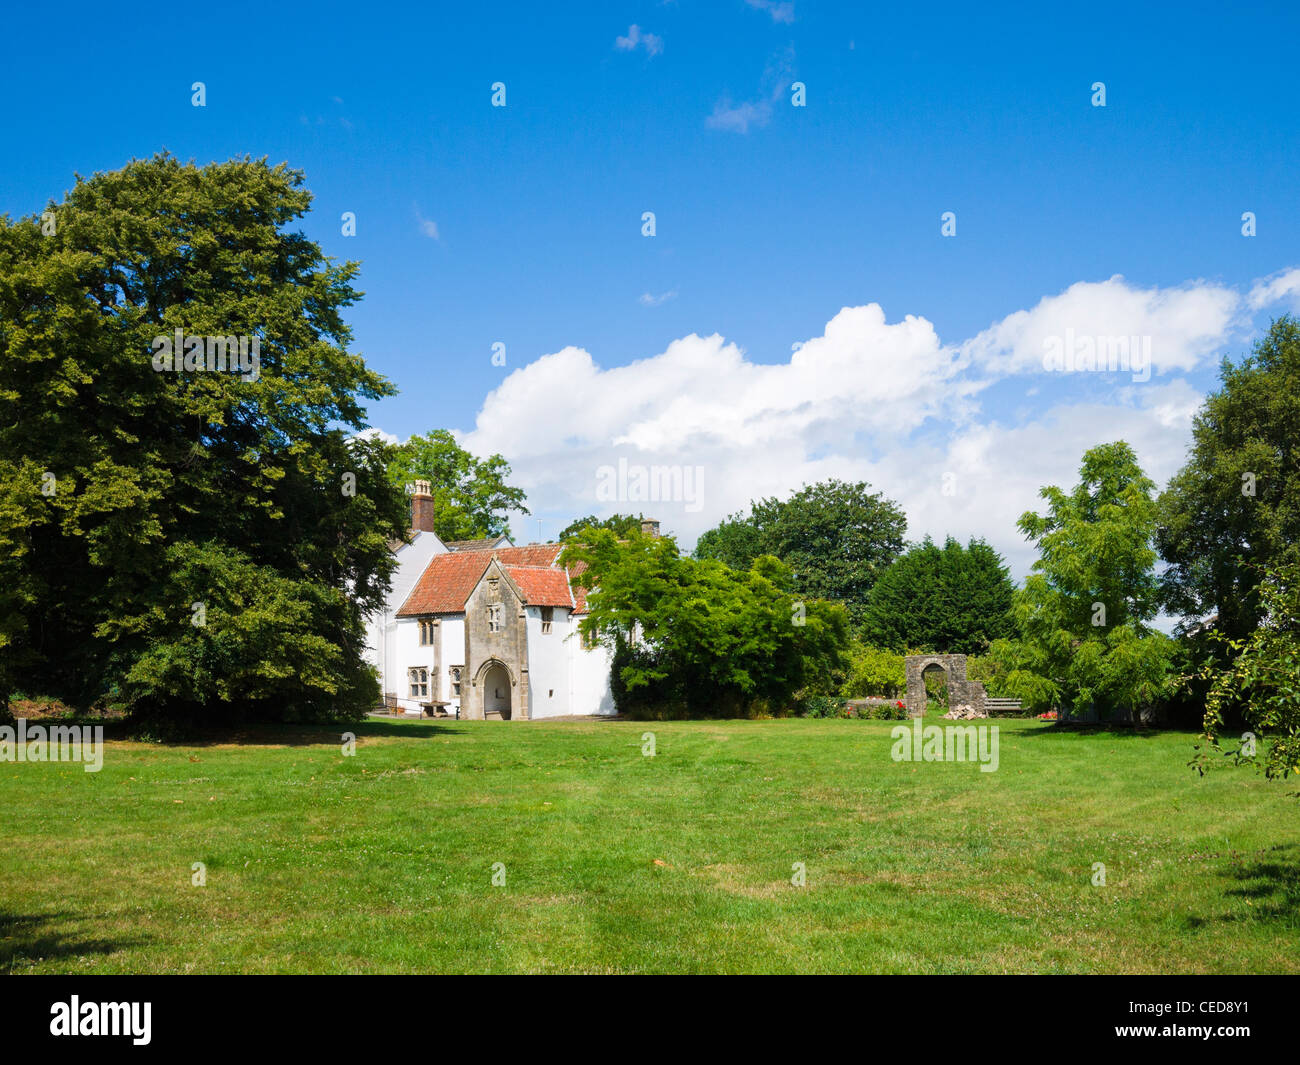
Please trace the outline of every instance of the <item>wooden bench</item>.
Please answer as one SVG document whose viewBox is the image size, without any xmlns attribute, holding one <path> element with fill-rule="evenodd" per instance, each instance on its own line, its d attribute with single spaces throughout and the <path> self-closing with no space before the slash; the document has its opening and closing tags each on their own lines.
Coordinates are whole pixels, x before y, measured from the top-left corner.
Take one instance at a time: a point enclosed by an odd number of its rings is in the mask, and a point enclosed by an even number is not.
<svg viewBox="0 0 1300 1065">
<path fill-rule="evenodd" d="M 985 709 L 989 714 L 1018 712 L 1022 710 L 1022 704 L 1020 699 L 999 697 L 985 697 Z"/>
</svg>

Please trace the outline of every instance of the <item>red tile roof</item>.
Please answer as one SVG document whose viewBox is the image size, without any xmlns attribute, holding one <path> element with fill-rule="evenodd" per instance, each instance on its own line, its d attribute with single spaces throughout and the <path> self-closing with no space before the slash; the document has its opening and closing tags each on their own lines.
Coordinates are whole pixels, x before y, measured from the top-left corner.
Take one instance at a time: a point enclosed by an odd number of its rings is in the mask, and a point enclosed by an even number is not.
<svg viewBox="0 0 1300 1065">
<path fill-rule="evenodd" d="M 508 537 L 502 536 L 495 538 L 486 538 L 470 540 L 452 540 L 443 542 L 449 551 L 457 552 L 464 551 L 475 551 L 493 548 L 498 545 L 509 546 Z"/>
<path fill-rule="evenodd" d="M 576 585 L 570 586 L 575 604 L 573 614 L 585 614 L 588 609 L 586 600 L 587 590 Z M 571 578 L 580 575 L 587 567 L 586 562 L 580 561 L 573 566 L 569 573 Z"/>
<path fill-rule="evenodd" d="M 437 555 L 431 561 L 398 611 L 397 616 L 407 616 L 463 612 L 466 601 L 494 556 L 506 567 L 530 567 L 551 568 L 564 545 L 558 544 L 542 544 L 481 550 L 464 550 Z M 566 594 L 562 605 L 568 605 L 569 600 Z M 563 571 L 556 569 L 556 573 L 563 576 Z"/>
<path fill-rule="evenodd" d="M 526 604 L 538 606 L 561 606 L 572 609 L 573 603 L 566 571 L 557 567 L 505 566 L 505 571 L 522 593 Z"/>
</svg>

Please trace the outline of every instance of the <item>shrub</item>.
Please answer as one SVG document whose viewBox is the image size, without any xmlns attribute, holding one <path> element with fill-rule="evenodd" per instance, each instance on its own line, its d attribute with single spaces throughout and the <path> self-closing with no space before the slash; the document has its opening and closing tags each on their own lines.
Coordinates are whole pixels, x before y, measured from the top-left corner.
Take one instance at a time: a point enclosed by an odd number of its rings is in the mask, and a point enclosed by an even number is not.
<svg viewBox="0 0 1300 1065">
<path fill-rule="evenodd" d="M 844 718 L 849 716 L 847 707 L 842 698 L 827 696 L 810 696 L 803 699 L 799 705 L 799 714 L 804 717 L 821 719 L 830 718 Z"/>
<path fill-rule="evenodd" d="M 989 696 L 1011 698 L 1016 696 L 1007 688 L 1007 668 L 1004 662 L 991 654 L 973 655 L 967 657 L 967 679 L 983 684 Z"/>
<path fill-rule="evenodd" d="M 906 682 L 903 654 L 867 645 L 858 640 L 852 640 L 849 650 L 849 674 L 840 694 L 847 698 L 860 698 L 870 696 L 899 697 L 905 692 Z"/>
<path fill-rule="evenodd" d="M 810 696 L 799 701 L 797 705 L 799 715 L 807 718 L 824 719 L 902 720 L 907 718 L 905 704 L 900 700 L 882 700 L 864 705 L 850 706 L 845 699 L 836 697 Z"/>
<path fill-rule="evenodd" d="M 864 719 L 883 720 L 906 720 L 908 716 L 905 704 L 900 700 L 892 700 L 858 708 L 857 716 Z"/>
</svg>

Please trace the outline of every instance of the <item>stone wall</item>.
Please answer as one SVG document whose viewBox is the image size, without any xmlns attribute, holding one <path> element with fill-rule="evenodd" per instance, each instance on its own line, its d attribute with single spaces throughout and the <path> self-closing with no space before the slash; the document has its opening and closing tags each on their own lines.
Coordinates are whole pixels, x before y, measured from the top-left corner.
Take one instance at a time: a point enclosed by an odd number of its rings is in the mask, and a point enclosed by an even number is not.
<svg viewBox="0 0 1300 1065">
<path fill-rule="evenodd" d="M 467 600 L 465 611 L 465 668 L 462 678 L 462 718 L 480 720 L 484 718 L 484 681 L 489 667 L 495 662 L 502 663 L 511 679 L 510 701 L 511 719 L 526 720 L 529 716 L 529 683 L 526 618 L 522 601 L 512 582 L 494 559 Z M 501 632 L 492 632 L 489 627 L 489 608 L 492 604 L 501 606 Z"/>
<path fill-rule="evenodd" d="M 945 672 L 948 693 L 948 704 L 950 709 L 959 705 L 969 705 L 982 714 L 985 710 L 986 691 L 981 683 L 968 680 L 966 674 L 966 655 L 926 654 L 905 657 L 905 667 L 907 690 L 906 703 L 909 716 L 918 717 L 924 714 L 927 700 L 923 673 L 931 666 L 937 666 Z"/>
</svg>

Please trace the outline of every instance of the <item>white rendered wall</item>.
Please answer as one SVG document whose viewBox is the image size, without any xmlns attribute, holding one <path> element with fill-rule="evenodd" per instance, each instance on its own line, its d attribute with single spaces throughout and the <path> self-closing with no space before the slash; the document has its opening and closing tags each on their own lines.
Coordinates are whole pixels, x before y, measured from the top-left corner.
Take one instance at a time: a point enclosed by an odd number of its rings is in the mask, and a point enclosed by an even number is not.
<svg viewBox="0 0 1300 1065">
<path fill-rule="evenodd" d="M 584 716 L 601 715 L 614 715 L 616 711 L 610 685 L 611 654 L 602 644 L 590 649 L 583 649 L 577 625 L 580 618 L 573 618 L 565 645 L 569 657 L 570 693 L 571 713 Z"/>
<path fill-rule="evenodd" d="M 456 615 L 441 615 L 441 659 L 442 665 L 438 698 L 450 702 L 445 711 L 453 716 L 459 716 L 461 698 L 452 693 L 449 666 L 462 666 L 462 692 L 470 679 L 465 675 L 464 614 Z"/>
<path fill-rule="evenodd" d="M 420 646 L 419 641 L 419 621 L 415 618 L 397 618 L 393 628 L 392 642 L 394 650 L 389 665 L 396 664 L 397 668 L 390 670 L 395 686 L 388 689 L 397 693 L 399 706 L 406 711 L 421 712 L 420 702 L 434 699 L 434 645 Z M 410 696 L 409 668 L 422 666 L 429 670 L 429 694 L 421 699 Z"/>
<path fill-rule="evenodd" d="M 529 717 L 537 719 L 571 714 L 568 657 L 565 637 L 569 630 L 568 610 L 560 606 L 553 609 L 553 623 L 549 634 L 542 634 L 541 608 L 529 605 L 525 610 L 529 662 L 530 698 Z"/>
<path fill-rule="evenodd" d="M 382 693 L 396 692 L 401 699 L 407 696 L 406 664 L 398 661 L 397 620 L 394 615 L 404 602 L 433 557 L 447 552 L 447 548 L 435 534 L 430 532 L 415 532 L 411 545 L 402 545 L 395 553 L 397 565 L 384 611 L 369 616 L 366 626 L 366 656 L 379 674 Z"/>
</svg>

